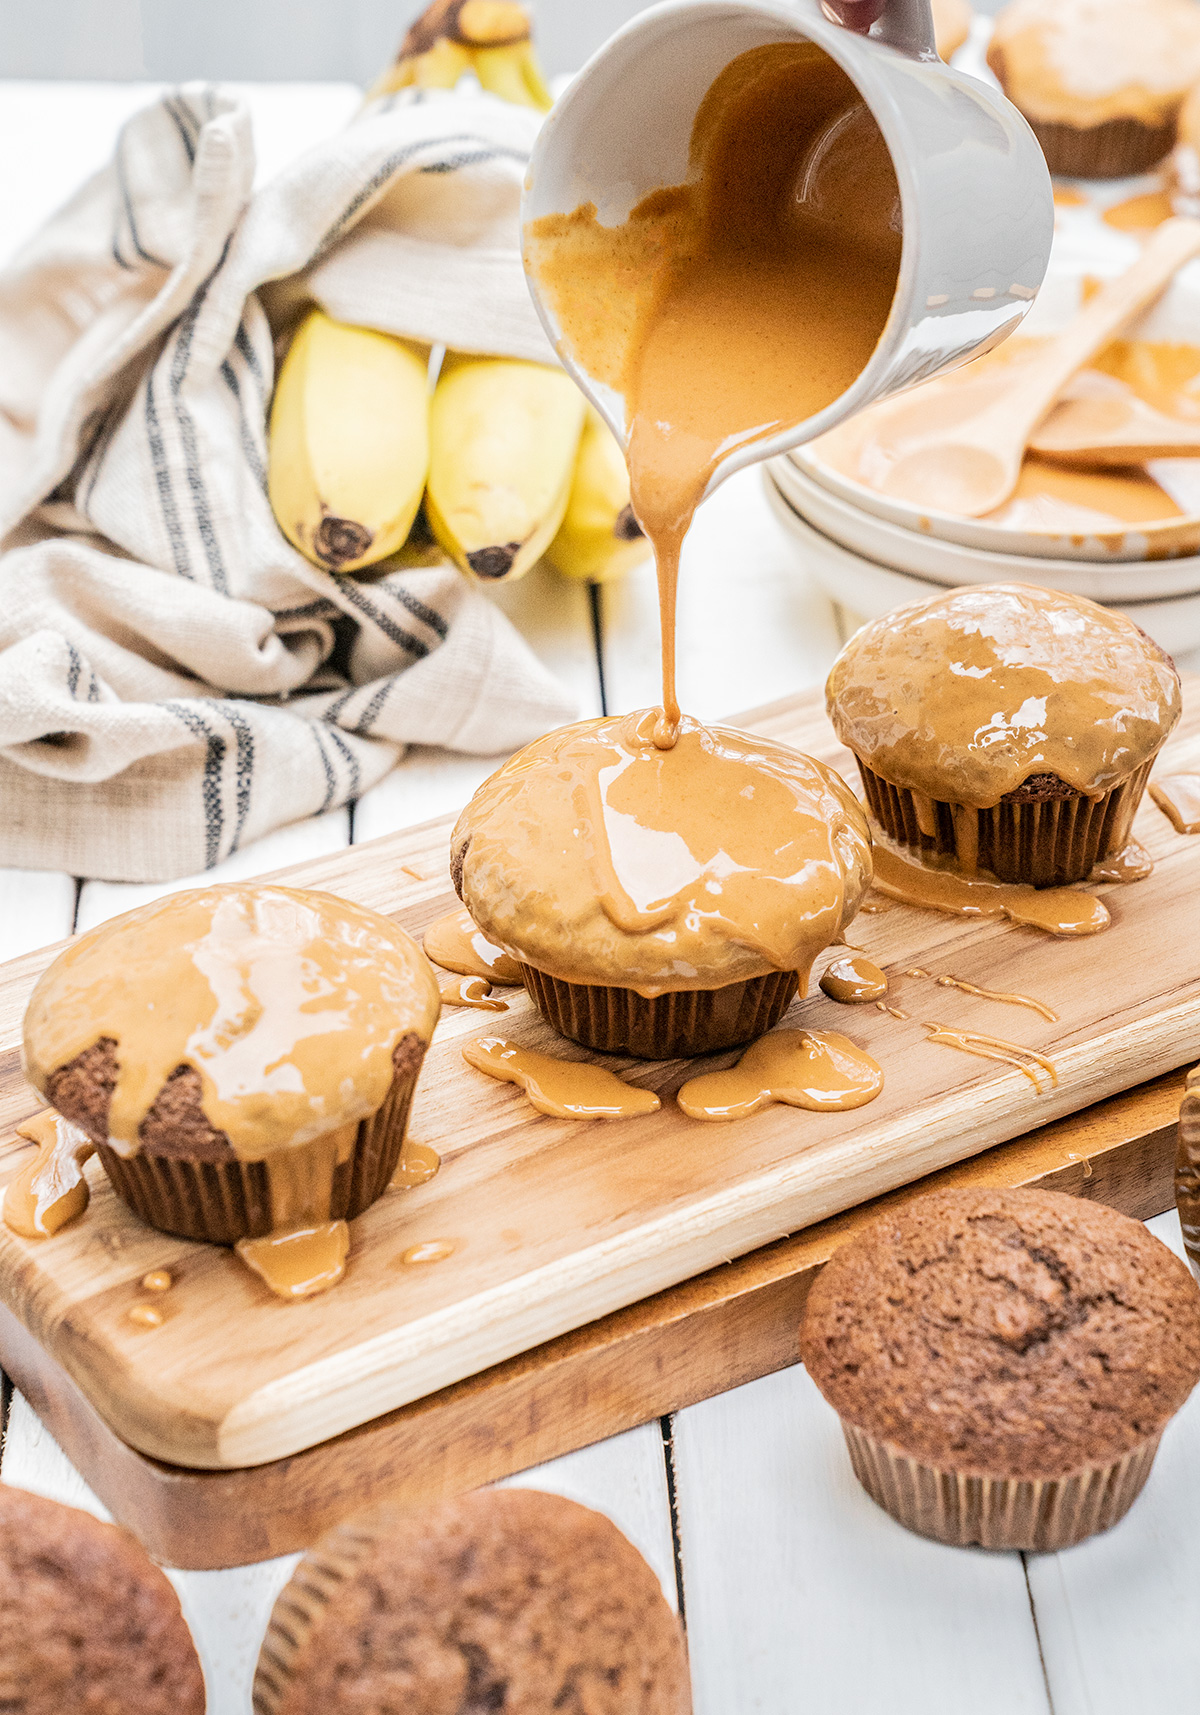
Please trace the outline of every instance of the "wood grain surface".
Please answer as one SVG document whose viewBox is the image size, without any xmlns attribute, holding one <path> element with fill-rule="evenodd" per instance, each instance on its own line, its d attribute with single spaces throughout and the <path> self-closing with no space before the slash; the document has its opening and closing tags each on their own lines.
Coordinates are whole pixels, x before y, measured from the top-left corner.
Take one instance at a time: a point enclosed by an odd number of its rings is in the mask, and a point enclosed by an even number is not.
<svg viewBox="0 0 1200 1715">
<path fill-rule="evenodd" d="M 838 1008 L 818 993 L 794 1005 L 787 1022 L 846 1031 L 883 1064 L 888 1081 L 878 1101 L 852 1113 L 815 1115 L 777 1106 L 733 1127 L 687 1121 L 671 1100 L 690 1065 L 608 1062 L 664 1096 L 662 1111 L 636 1120 L 579 1124 L 535 1115 L 519 1092 L 470 1071 L 460 1058 L 463 1038 L 498 1028 L 533 1047 L 563 1047 L 519 995 L 506 1015 L 448 1011 L 438 1028 L 414 1106 L 412 1134 L 442 1152 L 444 1171 L 420 1190 L 391 1193 L 356 1223 L 350 1271 L 334 1294 L 293 1306 L 277 1301 L 225 1251 L 163 1237 L 124 1211 L 92 1163 L 93 1207 L 83 1222 L 41 1245 L 0 1232 L 0 1298 L 50 1351 L 125 1442 L 173 1465 L 240 1468 L 287 1457 L 767 1243 L 1186 1062 L 1200 1025 L 1200 984 L 1182 904 L 1200 881 L 1200 843 L 1182 837 L 1147 803 L 1137 831 L 1157 860 L 1154 875 L 1133 887 L 1106 889 L 1114 922 L 1102 937 L 1060 942 L 996 921 L 974 922 L 896 907 L 855 920 L 853 940 L 894 973 L 914 965 L 1034 996 L 1059 1011 L 1059 1023 L 897 975 L 894 998 L 915 1016 L 902 1023 L 869 1008 Z M 292 881 L 331 889 L 390 913 L 416 934 L 452 903 L 445 870 L 448 820 L 282 872 Z M 26 995 L 53 950 L 20 959 L 0 972 L 0 1125 L 9 1127 L 38 1105 L 20 1078 L 17 1042 Z M 1053 1056 L 1059 1087 L 1038 1097 L 1022 1073 L 927 1042 L 922 1018 L 1004 1035 Z M 812 695 L 748 716 L 746 723 L 852 770 Z M 169 1268 L 177 1279 L 161 1329 L 139 1329 L 126 1316 L 148 1268 Z M 1162 768 L 1200 767 L 1200 703 L 1163 753 Z M 409 1246 L 435 1238 L 454 1242 L 449 1260 L 418 1269 L 399 1260 Z M 16 1170 L 28 1147 L 0 1131 L 0 1182 Z"/>
<path fill-rule="evenodd" d="M 160 1560 L 180 1568 L 207 1569 L 246 1564 L 302 1549 L 349 1512 L 383 1497 L 415 1507 L 525 1469 L 796 1363 L 797 1326 L 808 1288 L 830 1254 L 884 1206 L 939 1185 L 1033 1185 L 1091 1197 L 1144 1219 L 1172 1205 L 1176 1120 L 1185 1076 L 1181 1070 L 1032 1133 L 647 1299 L 297 1455 L 240 1471 L 198 1471 L 155 1461 L 122 1442 L 53 1357 L 10 1312 L 0 1307 L 0 1366 L 12 1377 L 95 1494 Z"/>
</svg>

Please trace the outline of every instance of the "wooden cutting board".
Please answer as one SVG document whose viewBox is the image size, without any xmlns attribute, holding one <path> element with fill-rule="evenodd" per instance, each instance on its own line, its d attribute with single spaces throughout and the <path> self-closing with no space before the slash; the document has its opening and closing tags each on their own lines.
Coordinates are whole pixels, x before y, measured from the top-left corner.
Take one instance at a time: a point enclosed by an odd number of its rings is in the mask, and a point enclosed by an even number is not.
<svg viewBox="0 0 1200 1715">
<path fill-rule="evenodd" d="M 329 1295 L 293 1306 L 276 1300 L 224 1250 L 167 1238 L 143 1226 L 120 1206 L 92 1163 L 93 1205 L 84 1220 L 48 1242 L 23 1241 L 0 1227 L 0 1299 L 128 1445 L 177 1466 L 236 1469 L 284 1459 L 749 1251 L 1195 1059 L 1200 1038 L 1200 964 L 1195 957 L 1200 840 L 1180 837 L 1147 800 L 1136 830 L 1157 861 L 1152 877 L 1132 887 L 1105 889 L 1114 923 L 1101 937 L 1059 942 L 1004 923 L 970 921 L 897 907 L 856 920 L 852 939 L 894 973 L 912 965 L 1036 997 L 1059 1012 L 1058 1022 L 897 975 L 893 998 L 914 1016 L 903 1023 L 870 1008 L 837 1007 L 818 992 L 793 1006 L 787 1023 L 843 1030 L 881 1061 L 888 1081 L 877 1102 L 851 1113 L 818 1115 L 777 1106 L 732 1127 L 687 1120 L 671 1099 L 691 1065 L 607 1062 L 663 1096 L 661 1112 L 626 1122 L 559 1122 L 534 1113 L 518 1090 L 475 1073 L 460 1057 L 464 1038 L 498 1031 L 545 1050 L 563 1047 L 519 994 L 506 1015 L 448 1009 L 437 1031 L 414 1105 L 411 1134 L 441 1152 L 444 1170 L 424 1188 L 390 1193 L 355 1225 L 348 1277 Z M 454 903 L 446 875 L 448 820 L 285 871 L 290 882 L 330 889 L 389 913 L 416 934 Z M 39 1106 L 19 1073 L 20 1018 L 32 984 L 55 948 L 0 969 L 0 1185 L 27 1156 L 10 1128 Z M 921 1019 L 980 1029 L 1036 1048 L 1057 1063 L 1059 1086 L 1039 1096 L 1020 1072 L 928 1042 Z M 852 770 L 812 693 L 745 718 L 743 723 Z M 139 1328 L 127 1318 L 148 1269 L 168 1268 L 176 1278 L 161 1328 Z M 1161 759 L 1160 770 L 1200 769 L 1200 696 L 1189 686 L 1189 712 Z M 453 1241 L 453 1254 L 437 1264 L 404 1264 L 404 1251 L 433 1239 Z"/>
</svg>

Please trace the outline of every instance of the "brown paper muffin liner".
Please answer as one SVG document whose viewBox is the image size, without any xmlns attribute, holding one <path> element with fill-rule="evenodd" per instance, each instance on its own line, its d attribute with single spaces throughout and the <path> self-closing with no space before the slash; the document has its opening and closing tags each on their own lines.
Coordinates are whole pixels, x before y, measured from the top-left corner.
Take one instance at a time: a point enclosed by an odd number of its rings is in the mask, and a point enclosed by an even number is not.
<svg viewBox="0 0 1200 1715">
<path fill-rule="evenodd" d="M 231 1245 L 243 1238 L 263 1237 L 280 1226 L 266 1162 L 229 1159 L 215 1162 L 181 1159 L 144 1148 L 128 1159 L 107 1145 L 99 1145 L 96 1152 L 117 1195 L 143 1220 L 159 1230 L 187 1238 Z M 401 1160 L 408 1116 L 424 1050 L 416 1065 L 397 1073 L 381 1108 L 360 1122 L 349 1158 L 333 1165 L 329 1220 L 356 1218 L 384 1193 Z M 317 1176 L 328 1169 L 329 1141 L 318 1139 L 289 1152 L 289 1177 Z"/>
<path fill-rule="evenodd" d="M 953 1546 L 981 1546 L 989 1549 L 1052 1552 L 1067 1548 L 1111 1527 L 1124 1516 L 1146 1483 L 1161 1437 L 1161 1431 L 1111 1464 L 1086 1468 L 1056 1479 L 1038 1480 L 956 1473 L 928 1465 L 842 1421 L 842 1426 L 855 1475 L 874 1501 L 900 1523 L 915 1532 Z"/>
<path fill-rule="evenodd" d="M 1153 758 L 1098 800 L 1075 792 L 1059 797 L 1009 795 L 993 808 L 977 810 L 934 799 L 919 802 L 913 791 L 893 785 L 857 758 L 867 803 L 874 819 L 891 839 L 918 852 L 954 858 L 963 872 L 985 871 L 1005 882 L 1030 884 L 1036 887 L 1058 886 L 1086 880 L 1097 862 L 1129 843 L 1133 819 L 1144 792 Z"/>
<path fill-rule="evenodd" d="M 352 1576 L 374 1545 L 383 1526 L 373 1526 L 350 1520 L 335 1527 L 302 1557 L 291 1578 L 276 1600 L 260 1652 L 252 1690 L 253 1715 L 276 1715 L 294 1675 L 295 1664 L 313 1628 L 339 1586 Z"/>
<path fill-rule="evenodd" d="M 797 972 L 779 972 L 709 990 L 670 992 L 648 999 L 627 988 L 566 982 L 523 963 L 520 968 L 526 989 L 548 1023 L 562 1035 L 595 1050 L 658 1060 L 695 1056 L 739 1045 L 765 1033 L 781 1019 L 798 990 Z"/>
<path fill-rule="evenodd" d="M 1173 149 L 1176 138 L 1175 122 L 1153 127 L 1133 118 L 1114 119 L 1089 128 L 1082 128 L 1063 123 L 1042 122 L 1025 116 L 1042 149 L 1050 172 L 1056 175 L 1087 178 L 1115 178 L 1148 172 Z"/>
</svg>

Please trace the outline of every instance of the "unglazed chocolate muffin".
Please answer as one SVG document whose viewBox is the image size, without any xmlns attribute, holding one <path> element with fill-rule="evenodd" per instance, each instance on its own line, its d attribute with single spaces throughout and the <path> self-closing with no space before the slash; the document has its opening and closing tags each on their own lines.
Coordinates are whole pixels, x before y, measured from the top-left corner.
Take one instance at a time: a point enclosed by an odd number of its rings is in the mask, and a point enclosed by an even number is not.
<svg viewBox="0 0 1200 1715">
<path fill-rule="evenodd" d="M 184 891 L 115 919 L 73 942 L 46 971 L 32 994 L 23 1027 L 27 1077 L 52 1105 L 90 1138 L 117 1193 L 149 1224 L 186 1237 L 233 1244 L 309 1223 L 351 1219 L 383 1193 L 399 1162 L 413 1089 L 441 1005 L 432 969 L 414 942 L 386 917 L 332 895 L 261 884 Z"/>
<path fill-rule="evenodd" d="M 883 1215 L 835 1254 L 810 1291 L 801 1331 L 801 1355 L 816 1384 L 841 1419 L 855 1473 L 874 1499 L 908 1528 L 953 1544 L 1029 1550 L 1059 1550 L 1117 1522 L 1142 1490 L 1164 1428 L 1200 1378 L 1200 1295 L 1185 1266 L 1141 1224 L 1101 1205 L 1053 1192 L 983 1189 L 931 1193 Z"/>
<path fill-rule="evenodd" d="M 1146 171 L 1171 151 L 1177 116 L 1187 91 L 1200 77 L 1200 10 L 1193 0 L 1012 0 L 998 15 L 986 58 L 1003 90 L 1032 126 L 1053 173 L 1084 177 L 1116 177 Z"/>
<path fill-rule="evenodd" d="M 673 748 L 659 748 L 654 741 L 658 710 L 565 726 L 524 749 L 481 786 L 459 819 L 451 839 L 451 873 L 456 889 L 478 927 L 520 962 L 526 988 L 556 1030 L 595 1049 L 659 1059 L 712 1051 L 755 1038 L 775 1024 L 807 980 L 812 962 L 851 920 L 872 880 L 870 845 L 862 810 L 835 771 L 774 741 L 684 719 Z"/>
<path fill-rule="evenodd" d="M 182 1715 L 205 1715 L 205 1692 L 199 1660 L 173 1588 L 130 1534 L 79 1510 L 6 1486 L 0 1486 L 0 1708 L 16 1715 Z"/>
<path fill-rule="evenodd" d="M 982 869 L 1005 881 L 1050 887 L 1086 879 L 1098 861 L 1124 848 L 1154 759 L 1182 712 L 1178 674 L 1165 653 L 1130 620 L 1080 597 L 1030 586 L 1009 584 L 961 588 L 899 609 L 861 628 L 841 652 L 826 683 L 831 723 L 858 760 L 870 813 L 890 839 L 935 857 L 951 858 L 968 874 Z"/>
<path fill-rule="evenodd" d="M 479 1491 L 414 1514 L 384 1506 L 336 1527 L 305 1556 L 277 1601 L 260 1656 L 252 1697 L 256 1715 L 327 1715 L 350 1708 L 379 1715 L 447 1715 L 509 1711 L 514 1715 L 688 1715 L 691 1705 L 682 1630 L 645 1561 L 609 1520 L 573 1502 L 548 1494 L 513 1489 Z"/>
</svg>

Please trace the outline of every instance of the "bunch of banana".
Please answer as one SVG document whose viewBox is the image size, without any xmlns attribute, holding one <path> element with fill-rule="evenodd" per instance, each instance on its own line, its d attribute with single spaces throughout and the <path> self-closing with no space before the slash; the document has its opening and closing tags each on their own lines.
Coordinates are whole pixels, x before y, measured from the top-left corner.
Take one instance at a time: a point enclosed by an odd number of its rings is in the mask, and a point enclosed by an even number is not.
<svg viewBox="0 0 1200 1715">
<path fill-rule="evenodd" d="M 567 505 L 561 524 L 546 554 L 552 565 L 565 576 L 591 582 L 614 581 L 647 556 L 648 547 L 630 504 L 628 473 L 621 448 L 599 413 L 588 406 Z"/>
<path fill-rule="evenodd" d="M 434 392 L 430 417 L 430 464 L 425 510 L 434 534 L 459 565 L 480 579 L 517 578 L 540 558 L 556 535 L 567 507 L 584 421 L 585 402 L 574 383 L 562 370 L 528 361 L 448 355 Z"/>
<path fill-rule="evenodd" d="M 552 104 L 532 43 L 529 13 L 517 0 L 435 0 L 405 35 L 395 62 L 371 90 L 368 100 L 406 87 L 453 88 L 466 72 L 473 70 L 483 88 L 511 102 L 548 111 Z"/>
<path fill-rule="evenodd" d="M 299 327 L 280 369 L 270 419 L 268 493 L 279 527 L 300 552 L 327 571 L 348 572 L 379 562 L 403 545 L 420 506 L 430 463 L 428 359 L 420 350 L 386 333 L 340 324 L 314 308 Z"/>
</svg>

